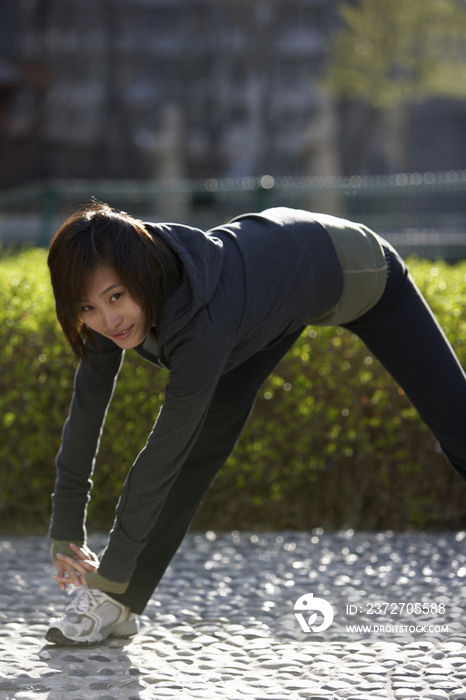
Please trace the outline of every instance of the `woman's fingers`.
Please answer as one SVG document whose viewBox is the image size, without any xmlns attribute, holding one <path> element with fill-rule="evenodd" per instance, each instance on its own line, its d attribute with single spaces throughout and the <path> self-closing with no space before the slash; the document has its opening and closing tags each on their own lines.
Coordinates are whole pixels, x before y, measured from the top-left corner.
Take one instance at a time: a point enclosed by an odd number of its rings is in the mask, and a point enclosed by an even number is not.
<svg viewBox="0 0 466 700">
<path fill-rule="evenodd" d="M 61 590 L 66 590 L 66 585 L 72 583 L 76 586 L 82 585 L 86 585 L 85 574 L 86 573 L 85 568 L 78 572 L 74 567 L 65 565 L 63 568 L 56 567 L 57 571 L 57 575 L 52 577 L 58 583 Z"/>
<path fill-rule="evenodd" d="M 58 583 L 61 590 L 66 590 L 66 585 L 72 583 L 76 586 L 83 585 L 87 585 L 85 578 L 85 575 L 80 575 L 74 574 L 72 578 L 70 575 L 58 576 L 59 575 L 51 577 Z"/>
<path fill-rule="evenodd" d="M 71 542 L 70 546 L 73 551 L 75 551 L 79 559 L 86 560 L 90 561 L 94 563 L 94 565 L 99 565 L 99 561 L 97 555 L 89 549 L 87 545 L 81 547 Z"/>
<path fill-rule="evenodd" d="M 93 559 L 92 560 L 84 559 L 79 559 L 61 554 L 57 554 L 57 559 L 67 565 L 66 568 L 71 575 L 76 571 L 80 576 L 85 575 L 87 571 L 96 572 L 98 567 Z"/>
<path fill-rule="evenodd" d="M 51 578 L 59 583 L 60 590 L 65 591 L 66 589 L 66 583 L 64 579 L 64 569 L 57 567 L 55 562 L 55 565 L 57 570 L 57 574 Z M 68 581 L 69 583 L 69 578 Z"/>
<path fill-rule="evenodd" d="M 52 577 L 58 584 L 61 590 L 65 591 L 67 585 L 72 583 L 76 586 L 83 585 L 87 585 L 85 576 L 87 572 L 96 572 L 99 565 L 99 561 L 97 557 L 87 546 L 80 547 L 71 543 L 71 547 L 76 553 L 73 557 L 58 553 L 55 563 L 56 575 Z"/>
<path fill-rule="evenodd" d="M 61 553 L 57 553 L 57 561 L 61 562 L 66 570 L 69 570 L 69 568 L 77 569 L 81 565 L 79 559 L 65 555 Z"/>
<path fill-rule="evenodd" d="M 57 559 L 54 564 L 57 574 L 52 578 L 58 582 L 61 590 L 66 590 L 66 585 L 72 583 L 79 586 L 80 580 L 79 574 L 73 569 L 75 568 L 68 566 L 66 562 L 60 561 Z"/>
</svg>

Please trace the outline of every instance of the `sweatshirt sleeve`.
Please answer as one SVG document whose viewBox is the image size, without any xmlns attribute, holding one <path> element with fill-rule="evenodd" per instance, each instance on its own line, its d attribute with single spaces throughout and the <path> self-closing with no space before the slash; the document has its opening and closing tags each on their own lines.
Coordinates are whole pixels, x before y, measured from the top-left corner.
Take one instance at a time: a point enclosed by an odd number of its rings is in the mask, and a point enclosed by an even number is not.
<svg viewBox="0 0 466 700">
<path fill-rule="evenodd" d="M 75 374 L 74 389 L 69 414 L 63 429 L 61 445 L 56 461 L 57 472 L 54 492 L 52 496 L 52 517 L 49 535 L 53 540 L 63 541 L 86 542 L 85 521 L 92 483 L 92 475 L 108 408 L 123 358 L 123 352 L 116 344 L 97 333 L 92 333 L 98 347 L 96 348 L 89 342 L 85 342 L 89 355 L 89 362 L 81 361 Z"/>
<path fill-rule="evenodd" d="M 183 340 L 170 354 L 170 375 L 163 405 L 147 442 L 135 461 L 127 477 L 116 511 L 116 516 L 107 547 L 102 556 L 98 573 L 106 579 L 116 582 L 128 582 L 135 567 L 137 557 L 145 543 L 145 538 L 155 523 L 168 493 L 197 438 L 203 424 L 214 392 L 225 365 L 228 354 L 226 344 L 220 334 L 214 334 L 208 323 L 197 324 L 196 331 L 190 338 L 184 335 Z"/>
</svg>

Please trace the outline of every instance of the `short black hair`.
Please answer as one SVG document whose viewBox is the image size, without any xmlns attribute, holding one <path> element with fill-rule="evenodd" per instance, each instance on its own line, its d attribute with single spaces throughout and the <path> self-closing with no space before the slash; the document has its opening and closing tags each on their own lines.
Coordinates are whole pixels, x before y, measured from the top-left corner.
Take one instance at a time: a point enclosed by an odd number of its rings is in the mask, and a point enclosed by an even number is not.
<svg viewBox="0 0 466 700">
<path fill-rule="evenodd" d="M 181 277 L 181 263 L 174 250 L 154 232 L 149 232 L 142 221 L 100 202 L 93 200 L 91 204 L 73 213 L 58 230 L 52 240 L 48 256 L 48 263 L 55 300 L 57 317 L 66 338 L 77 357 L 87 357 L 84 340 L 91 335 L 79 315 L 79 301 L 86 297 L 91 277 L 98 268 L 107 267 L 114 269 L 131 296 L 143 308 L 145 321 L 141 342 L 159 317 L 170 285 Z"/>
</svg>

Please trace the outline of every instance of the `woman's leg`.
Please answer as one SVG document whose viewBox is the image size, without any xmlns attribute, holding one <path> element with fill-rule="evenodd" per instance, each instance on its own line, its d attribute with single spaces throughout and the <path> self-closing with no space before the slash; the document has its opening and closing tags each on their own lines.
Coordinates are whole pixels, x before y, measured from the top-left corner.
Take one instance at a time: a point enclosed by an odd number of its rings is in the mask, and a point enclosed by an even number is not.
<svg viewBox="0 0 466 700">
<path fill-rule="evenodd" d="M 458 473 L 466 479 L 466 376 L 450 344 L 427 304 L 412 280 L 402 260 L 394 250 L 386 248 L 390 271 L 387 281 L 387 286 L 381 299 L 368 313 L 345 327 L 360 337 L 371 351 L 382 363 L 405 392 L 439 442 L 445 455 Z"/>
<path fill-rule="evenodd" d="M 136 613 L 141 614 L 179 546 L 200 503 L 212 481 L 231 453 L 247 420 L 260 387 L 279 361 L 299 336 L 303 329 L 283 338 L 277 345 L 266 351 L 260 352 L 221 378 L 199 437 L 168 495 L 156 524 L 147 537 L 147 542 L 139 557 L 127 591 L 123 594 L 109 594 L 115 599 L 128 606 Z"/>
</svg>

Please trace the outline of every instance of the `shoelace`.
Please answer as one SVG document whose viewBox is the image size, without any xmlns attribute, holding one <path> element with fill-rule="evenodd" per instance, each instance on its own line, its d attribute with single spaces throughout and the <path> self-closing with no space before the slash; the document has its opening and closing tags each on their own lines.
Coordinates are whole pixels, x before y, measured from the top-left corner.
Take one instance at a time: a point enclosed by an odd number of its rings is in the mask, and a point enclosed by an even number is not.
<svg viewBox="0 0 466 700">
<path fill-rule="evenodd" d="M 87 586 L 81 586 L 78 590 L 74 599 L 67 608 L 67 610 L 75 612 L 79 615 L 85 614 L 93 604 L 95 604 L 98 595 L 94 592 Z"/>
</svg>

